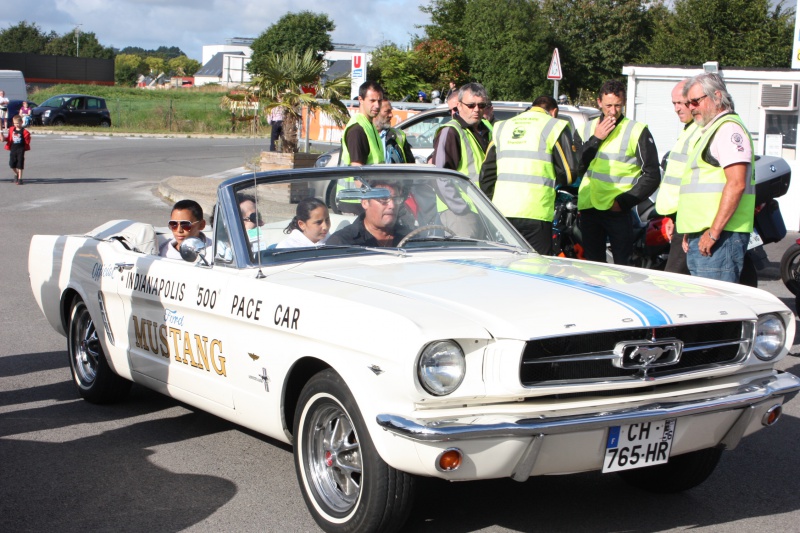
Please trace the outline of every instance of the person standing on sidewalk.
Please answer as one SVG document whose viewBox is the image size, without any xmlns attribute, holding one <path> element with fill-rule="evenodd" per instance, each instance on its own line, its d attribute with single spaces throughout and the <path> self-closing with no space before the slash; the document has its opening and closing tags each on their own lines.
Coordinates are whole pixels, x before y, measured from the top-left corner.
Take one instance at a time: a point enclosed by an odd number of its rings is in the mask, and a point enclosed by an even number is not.
<svg viewBox="0 0 800 533">
<path fill-rule="evenodd" d="M 7 130 L 8 108 L 10 101 L 5 95 L 4 91 L 0 89 L 0 122 L 2 122 L 2 130 Z"/>
<path fill-rule="evenodd" d="M 283 133 L 283 109 L 280 107 L 275 107 L 269 112 L 268 121 L 271 127 L 270 144 L 270 151 L 276 151 L 276 143 Z"/>
<path fill-rule="evenodd" d="M 673 107 L 680 121 L 684 126 L 674 146 L 668 154 L 662 180 L 657 195 L 655 206 L 656 212 L 661 215 L 668 217 L 672 223 L 667 229 L 670 239 L 670 248 L 665 271 L 690 275 L 686 262 L 686 255 L 683 249 L 683 235 L 674 231 L 681 180 L 688 157 L 688 153 L 697 139 L 696 135 L 699 129 L 693 118 L 689 108 L 689 103 L 683 95 L 683 90 L 688 80 L 682 80 L 673 89 L 671 95 Z"/>
<path fill-rule="evenodd" d="M 384 163 L 384 154 L 379 133 L 374 126 L 372 121 L 379 114 L 383 98 L 383 89 L 377 82 L 367 81 L 359 87 L 359 112 L 353 115 L 343 131 L 342 138 L 342 148 L 341 165 L 348 166 L 358 166 Z"/>
</svg>

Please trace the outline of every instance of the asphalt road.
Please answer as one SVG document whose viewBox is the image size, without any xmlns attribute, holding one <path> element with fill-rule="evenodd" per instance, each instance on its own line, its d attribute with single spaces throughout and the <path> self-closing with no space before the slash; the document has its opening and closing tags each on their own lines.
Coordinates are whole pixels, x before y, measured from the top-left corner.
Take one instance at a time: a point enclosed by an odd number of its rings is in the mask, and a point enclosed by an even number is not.
<svg viewBox="0 0 800 533">
<path fill-rule="evenodd" d="M 316 531 L 316 526 L 305 509 L 296 481 L 289 447 L 134 385 L 129 401 L 113 406 L 95 406 L 79 400 L 70 380 L 65 341 L 46 324 L 33 299 L 27 277 L 27 249 L 33 233 L 80 233 L 113 218 L 130 218 L 160 225 L 168 218 L 168 205 L 152 193 L 159 181 L 172 175 L 194 176 L 219 175 L 250 162 L 262 148 L 256 142 L 227 139 L 169 139 L 35 136 L 23 187 L 12 186 L 10 170 L 0 170 L 0 218 L 4 249 L 0 257 L 0 313 L 5 317 L 0 334 L 0 532 L 99 531 Z M 615 476 L 595 473 L 534 479 L 522 484 L 507 480 L 452 484 L 429 480 L 421 482 L 420 493 L 406 531 L 440 532 L 493 531 L 673 531 L 691 529 L 707 532 L 760 531 L 796 531 L 800 516 L 800 463 L 794 459 L 794 444 L 800 440 L 800 399 L 786 406 L 786 415 L 778 425 L 745 439 L 736 450 L 725 453 L 716 473 L 702 486 L 680 495 L 651 495 L 628 487 Z M 796 234 L 767 249 L 772 263 L 762 274 L 761 285 L 793 307 L 794 301 L 778 279 L 777 262 Z M 787 357 L 780 366 L 800 373 L 800 358 Z"/>
</svg>

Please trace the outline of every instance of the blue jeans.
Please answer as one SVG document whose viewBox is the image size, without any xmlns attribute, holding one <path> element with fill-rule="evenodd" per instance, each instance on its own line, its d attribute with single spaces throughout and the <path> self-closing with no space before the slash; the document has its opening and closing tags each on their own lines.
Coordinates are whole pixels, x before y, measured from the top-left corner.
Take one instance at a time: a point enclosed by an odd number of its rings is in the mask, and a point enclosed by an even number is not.
<svg viewBox="0 0 800 533">
<path fill-rule="evenodd" d="M 687 265 L 692 275 L 706 278 L 738 283 L 744 262 L 744 256 L 746 252 L 750 237 L 750 233 L 723 231 L 711 250 L 711 256 L 701 256 L 698 247 L 699 240 L 702 233 L 688 234 L 689 249 L 687 253 Z"/>
</svg>

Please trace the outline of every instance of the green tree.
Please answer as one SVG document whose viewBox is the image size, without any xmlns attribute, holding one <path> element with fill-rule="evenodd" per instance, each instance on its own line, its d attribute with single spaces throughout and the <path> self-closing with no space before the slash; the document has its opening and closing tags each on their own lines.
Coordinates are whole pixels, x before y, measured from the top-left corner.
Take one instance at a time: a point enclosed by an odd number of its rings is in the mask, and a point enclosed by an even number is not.
<svg viewBox="0 0 800 533">
<path fill-rule="evenodd" d="M 547 45 L 547 26 L 542 19 L 537 2 L 529 0 L 471 0 L 467 5 L 463 24 L 471 29 L 470 38 L 465 47 L 465 51 L 470 69 L 469 76 L 485 86 L 491 98 L 497 100 L 529 100 L 545 91 L 547 69 L 550 57 L 550 51 Z"/>
<path fill-rule="evenodd" d="M 144 62 L 147 67 L 148 73 L 152 76 L 157 76 L 162 73 L 166 71 L 166 64 L 165 60 L 160 57 L 154 56 L 144 58 Z"/>
<path fill-rule="evenodd" d="M 248 68 L 251 73 L 256 76 L 263 74 L 270 58 L 276 54 L 285 53 L 295 50 L 302 56 L 306 50 L 312 50 L 317 59 L 321 59 L 322 55 L 333 48 L 331 33 L 335 28 L 334 22 L 330 20 L 326 14 L 319 14 L 308 11 L 302 11 L 298 13 L 289 13 L 285 15 L 256 38 L 251 47 L 253 53 Z"/>
<path fill-rule="evenodd" d="M 159 57 L 167 61 L 185 55 L 179 47 L 171 47 L 161 46 L 157 49 L 153 50 L 153 49 L 148 50 L 140 47 L 128 46 L 118 51 L 117 53 L 137 55 L 141 57 L 145 57 L 154 56 Z"/>
<path fill-rule="evenodd" d="M 451 80 L 459 85 L 468 80 L 467 69 L 467 57 L 461 48 L 444 39 L 421 39 L 414 46 L 414 51 L 419 62 L 420 74 L 428 87 L 442 91 L 446 91 Z"/>
<path fill-rule="evenodd" d="M 184 55 L 183 55 L 170 59 L 167 63 L 167 67 L 172 74 L 179 76 L 193 76 L 202 67 L 201 63 Z"/>
<path fill-rule="evenodd" d="M 549 26 L 551 37 L 550 53 L 553 47 L 558 47 L 564 77 L 559 84 L 574 100 L 584 88 L 596 93 L 604 80 L 620 77 L 622 66 L 642 56 L 652 36 L 653 31 L 647 11 L 647 0 L 542 0 L 542 11 L 546 18 L 545 26 Z"/>
<path fill-rule="evenodd" d="M 338 126 L 344 126 L 349 118 L 349 113 L 341 100 L 350 96 L 350 75 L 328 80 L 323 84 L 320 79 L 325 70 L 325 63 L 317 55 L 313 49 L 308 49 L 302 54 L 292 51 L 266 57 L 262 74 L 251 81 L 250 86 L 251 93 L 257 95 L 262 112 L 267 116 L 274 108 L 280 108 L 283 112 L 283 123 L 284 127 L 282 152 L 297 152 L 298 147 L 299 127 L 303 106 L 311 112 L 325 112 Z"/>
<path fill-rule="evenodd" d="M 49 41 L 42 53 L 49 55 L 77 56 L 87 58 L 114 59 L 114 52 L 112 48 L 101 45 L 93 32 L 79 32 L 75 30 L 66 33 Z"/>
<path fill-rule="evenodd" d="M 41 30 L 37 24 L 22 21 L 17 24 L 0 31 L 0 52 L 23 53 L 42 53 L 48 42 L 57 36 L 52 31 L 48 36 Z"/>
<path fill-rule="evenodd" d="M 660 64 L 699 65 L 706 61 L 718 61 L 721 67 L 789 67 L 791 62 L 794 16 L 794 9 L 785 10 L 783 2 L 773 7 L 770 0 L 676 0 L 672 11 L 660 19 L 648 51 L 641 56 L 644 62 Z"/>
<path fill-rule="evenodd" d="M 142 58 L 139 56 L 131 54 L 118 54 L 115 58 L 115 81 L 118 85 L 127 86 L 134 86 L 140 74 L 142 74 L 147 67 Z"/>
<path fill-rule="evenodd" d="M 472 38 L 471 28 L 466 27 L 464 23 L 467 7 L 471 0 L 431 0 L 427 6 L 420 6 L 419 10 L 431 16 L 431 24 L 419 26 L 425 33 L 429 39 L 447 41 L 461 49 L 465 48 L 468 40 Z"/>
<path fill-rule="evenodd" d="M 420 75 L 421 67 L 416 52 L 409 50 L 401 50 L 395 43 L 384 43 L 373 51 L 371 60 L 368 68 L 369 78 L 380 83 L 384 90 L 386 97 L 393 100 L 400 100 L 407 96 L 414 95 L 424 87 L 425 83 Z"/>
</svg>

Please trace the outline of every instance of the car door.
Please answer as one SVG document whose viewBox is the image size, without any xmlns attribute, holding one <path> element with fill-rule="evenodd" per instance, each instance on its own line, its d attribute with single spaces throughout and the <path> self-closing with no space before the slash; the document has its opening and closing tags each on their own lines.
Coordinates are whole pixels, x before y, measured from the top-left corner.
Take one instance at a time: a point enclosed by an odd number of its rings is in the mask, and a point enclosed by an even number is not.
<svg viewBox="0 0 800 533">
<path fill-rule="evenodd" d="M 93 97 L 86 97 L 85 124 L 96 126 L 100 125 L 103 116 L 102 111 L 104 110 L 105 106 L 99 98 Z"/>
<path fill-rule="evenodd" d="M 86 123 L 85 99 L 84 97 L 72 97 L 63 108 L 65 122 L 68 124 L 78 125 L 82 125 Z"/>
<path fill-rule="evenodd" d="M 233 396 L 228 374 L 225 347 L 237 332 L 223 327 L 224 319 L 222 300 L 231 273 L 229 269 L 200 266 L 189 262 L 144 254 L 134 262 L 125 266 L 124 282 L 119 289 L 120 297 L 130 303 L 127 309 L 127 331 L 129 342 L 129 356 L 134 378 L 144 380 L 157 389 L 170 391 L 178 389 L 209 400 L 220 406 L 233 408 Z"/>
</svg>

